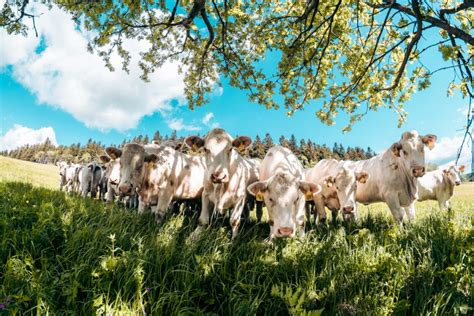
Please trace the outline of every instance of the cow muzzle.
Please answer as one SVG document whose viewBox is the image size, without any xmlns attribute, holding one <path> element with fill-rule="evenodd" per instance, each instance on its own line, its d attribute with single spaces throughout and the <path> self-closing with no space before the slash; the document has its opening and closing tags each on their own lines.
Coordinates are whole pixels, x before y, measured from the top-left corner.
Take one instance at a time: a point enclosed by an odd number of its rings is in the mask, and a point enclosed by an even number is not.
<svg viewBox="0 0 474 316">
<path fill-rule="evenodd" d="M 130 194 L 132 190 L 132 186 L 129 184 L 121 184 L 119 187 L 119 191 L 125 194 Z"/>
<path fill-rule="evenodd" d="M 412 169 L 412 173 L 414 177 L 420 177 L 424 176 L 425 172 L 425 167 L 416 167 Z"/>
<path fill-rule="evenodd" d="M 342 208 L 344 214 L 350 214 L 354 213 L 354 206 L 345 206 L 344 208 L 343 206 L 343 210 Z"/>
<path fill-rule="evenodd" d="M 217 184 L 221 183 L 225 183 L 228 182 L 228 177 L 226 173 L 222 172 L 218 173 L 213 173 L 211 176 L 211 180 L 212 182 Z"/>
<path fill-rule="evenodd" d="M 289 227 L 280 227 L 282 228 L 278 228 L 277 233 L 278 231 L 278 237 L 291 237 L 293 233 L 293 229 Z"/>
<path fill-rule="evenodd" d="M 455 185 L 458 186 L 462 183 L 459 181 L 455 181 Z"/>
</svg>

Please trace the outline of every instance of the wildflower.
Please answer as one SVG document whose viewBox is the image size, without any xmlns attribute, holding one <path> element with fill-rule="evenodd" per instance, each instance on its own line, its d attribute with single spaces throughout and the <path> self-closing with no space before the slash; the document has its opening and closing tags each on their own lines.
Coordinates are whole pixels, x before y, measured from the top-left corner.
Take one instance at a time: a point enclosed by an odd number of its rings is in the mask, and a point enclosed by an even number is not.
<svg viewBox="0 0 474 316">
<path fill-rule="evenodd" d="M 147 293 L 151 291 L 151 288 L 147 287 L 146 290 Z"/>
<path fill-rule="evenodd" d="M 6 305 L 2 303 L 0 303 L 0 310 L 4 310 L 6 307 Z"/>
</svg>

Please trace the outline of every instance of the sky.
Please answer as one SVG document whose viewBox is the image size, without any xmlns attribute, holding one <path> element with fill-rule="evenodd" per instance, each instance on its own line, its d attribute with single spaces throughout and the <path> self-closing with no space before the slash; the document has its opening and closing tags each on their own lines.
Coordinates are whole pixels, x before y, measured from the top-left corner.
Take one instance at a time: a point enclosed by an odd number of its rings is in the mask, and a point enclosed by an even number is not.
<svg viewBox="0 0 474 316">
<path fill-rule="evenodd" d="M 347 116 L 339 115 L 334 126 L 327 126 L 321 123 L 314 114 L 321 106 L 322 100 L 309 105 L 291 117 L 286 116 L 286 109 L 270 110 L 248 101 L 246 92 L 232 87 L 222 78 L 222 88 L 216 87 L 211 96 L 209 103 L 192 111 L 188 108 L 184 97 L 182 76 L 177 72 L 178 64 L 167 64 L 150 76 L 151 82 L 144 82 L 138 77 L 141 73 L 137 65 L 138 54 L 147 48 L 145 41 L 127 40 L 125 44 L 132 54 L 130 74 L 123 72 L 118 58 L 113 58 L 112 63 L 117 66 L 115 72 L 110 72 L 99 57 L 86 51 L 86 44 L 92 33 L 79 30 L 65 13 L 55 8 L 50 11 L 36 3 L 30 10 L 41 15 L 36 21 L 39 36 L 35 37 L 32 31 L 28 37 L 6 34 L 5 30 L 0 29 L 0 150 L 11 149 L 27 144 L 39 143 L 48 138 L 55 144 L 85 143 L 90 138 L 106 144 L 118 144 L 124 139 L 147 133 L 151 138 L 157 129 L 164 135 L 176 130 L 179 137 L 198 133 L 203 135 L 212 128 L 219 127 L 226 129 L 231 135 L 264 136 L 268 131 L 276 142 L 281 135 L 288 137 L 293 133 L 297 139 L 309 138 L 320 144 L 326 144 L 331 147 L 336 142 L 349 146 L 371 147 L 377 152 L 383 151 L 400 138 L 405 130 L 418 130 L 420 134 L 433 133 L 439 137 L 434 151 L 427 151 L 427 161 L 443 166 L 453 162 L 462 139 L 468 105 L 468 101 L 457 95 L 448 98 L 446 91 L 453 74 L 449 71 L 437 73 L 432 79 L 431 87 L 412 96 L 404 108 L 409 114 L 407 121 L 401 128 L 397 127 L 397 116 L 394 111 L 384 108 L 367 114 L 362 121 L 355 124 L 352 131 L 344 134 L 342 130 L 348 120 Z M 436 49 L 426 55 L 425 63 L 434 69 L 443 64 Z M 471 147 L 470 142 L 465 147 L 459 164 L 465 164 L 470 171 Z M 265 63 L 272 65 L 271 59 Z"/>
</svg>

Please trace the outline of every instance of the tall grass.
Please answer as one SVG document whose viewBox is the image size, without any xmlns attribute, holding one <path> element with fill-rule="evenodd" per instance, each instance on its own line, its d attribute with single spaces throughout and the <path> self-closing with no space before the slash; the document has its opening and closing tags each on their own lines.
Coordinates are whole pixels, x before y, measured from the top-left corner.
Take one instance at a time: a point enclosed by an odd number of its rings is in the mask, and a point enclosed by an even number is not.
<svg viewBox="0 0 474 316">
<path fill-rule="evenodd" d="M 152 215 L 138 216 L 134 211 L 88 199 L 84 200 L 58 192 L 21 183 L 0 182 L 0 293 L 1 313 L 104 314 L 234 314 L 238 315 L 331 314 L 349 315 L 422 314 L 474 314 L 474 236 L 473 199 L 456 202 L 454 215 L 419 207 L 420 218 L 414 223 L 400 227 L 393 222 L 388 214 L 375 209 L 363 212 L 359 224 L 340 223 L 311 229 L 306 240 L 281 240 L 270 246 L 263 242 L 269 231 L 268 224 L 246 224 L 235 242 L 230 242 L 227 221 L 218 220 L 198 235 L 193 234 L 196 218 L 170 214 L 161 227 L 155 226 Z"/>
</svg>

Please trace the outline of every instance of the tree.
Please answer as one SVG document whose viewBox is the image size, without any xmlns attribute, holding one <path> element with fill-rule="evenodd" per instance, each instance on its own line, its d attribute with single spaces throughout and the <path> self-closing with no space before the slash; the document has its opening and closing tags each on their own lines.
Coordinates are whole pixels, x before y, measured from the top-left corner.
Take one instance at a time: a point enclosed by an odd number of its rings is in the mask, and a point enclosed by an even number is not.
<svg viewBox="0 0 474 316">
<path fill-rule="evenodd" d="M 473 25 L 474 15 L 474 0 L 434 0 L 430 1 L 410 0 L 346 0 L 324 1 L 317 0 L 283 1 L 192 0 L 154 1 L 71 1 L 43 0 L 48 6 L 55 5 L 69 13 L 80 26 L 93 32 L 89 45 L 90 51 L 98 53 L 104 60 L 106 66 L 113 70 L 110 60 L 117 55 L 123 59 L 123 69 L 128 70 L 131 56 L 123 44 L 125 39 L 132 38 L 149 41 L 150 45 L 139 62 L 144 80 L 148 80 L 148 75 L 168 61 L 179 61 L 184 74 L 185 92 L 190 109 L 203 104 L 221 76 L 228 78 L 231 85 L 247 91 L 250 100 L 268 108 L 278 108 L 277 96 L 283 96 L 283 104 L 290 115 L 312 102 L 322 100 L 315 113 L 320 120 L 332 125 L 338 112 L 347 112 L 351 118 L 344 130 L 349 131 L 351 125 L 370 111 L 386 105 L 397 112 L 401 124 L 405 119 L 404 104 L 415 91 L 428 88 L 431 76 L 440 70 L 451 69 L 457 73 L 455 81 L 447 82 L 449 92 L 456 87 L 465 96 L 472 98 L 472 72 L 474 49 Z M 40 23 L 40 16 L 35 16 L 29 11 L 28 0 L 6 1 L 0 13 L 0 25 L 10 33 L 28 34 L 29 21 Z M 439 69 L 428 69 L 424 64 L 426 52 L 436 47 L 447 64 Z M 276 59 L 276 71 L 268 71 L 260 61 L 270 55 Z M 468 116 L 468 129 L 473 117 Z"/>
</svg>

